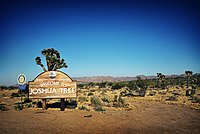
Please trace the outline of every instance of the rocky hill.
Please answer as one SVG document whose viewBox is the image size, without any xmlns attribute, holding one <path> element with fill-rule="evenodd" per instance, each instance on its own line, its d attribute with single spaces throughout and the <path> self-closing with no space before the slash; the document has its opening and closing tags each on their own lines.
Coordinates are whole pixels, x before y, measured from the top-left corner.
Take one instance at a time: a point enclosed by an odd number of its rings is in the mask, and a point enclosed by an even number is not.
<svg viewBox="0 0 200 134">
<path fill-rule="evenodd" d="M 99 82 L 106 81 L 110 82 L 123 81 L 129 81 L 136 80 L 137 78 L 138 76 L 141 77 L 143 79 L 155 79 L 158 77 L 156 76 L 147 76 L 143 75 L 139 75 L 134 77 L 130 77 L 128 76 L 124 77 L 120 77 L 104 76 L 100 76 L 84 77 L 76 77 L 72 79 L 79 81 L 77 82 Z M 170 76 L 165 76 L 168 78 L 177 77 L 182 75 L 168 75 Z"/>
</svg>

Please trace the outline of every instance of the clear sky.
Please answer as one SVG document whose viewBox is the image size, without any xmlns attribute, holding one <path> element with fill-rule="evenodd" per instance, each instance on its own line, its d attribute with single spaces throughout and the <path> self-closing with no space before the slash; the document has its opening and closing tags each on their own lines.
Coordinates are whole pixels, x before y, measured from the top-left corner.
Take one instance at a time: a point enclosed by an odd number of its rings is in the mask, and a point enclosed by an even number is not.
<svg viewBox="0 0 200 134">
<path fill-rule="evenodd" d="M 91 76 L 134 76 L 143 74 L 146 75 L 154 75 L 158 72 L 168 75 L 173 74 L 183 74 L 185 70 L 191 70 L 195 73 L 200 73 L 200 37 L 200 4 L 194 0 L 160 0 L 155 1 L 147 0 L 134 1 L 122 0 L 121 1 L 113 0 L 69 1 L 49 0 L 47 1 L 33 0 L 22 1 L 0 0 L 0 55 L 1 59 L 0 68 L 0 85 L 11 85 L 17 83 L 17 76 L 21 73 L 25 74 L 28 80 L 33 80 L 39 73 L 43 72 L 42 68 L 35 63 L 35 57 L 40 56 L 45 65 L 44 58 L 40 51 L 46 48 L 56 48 L 61 54 L 61 58 L 65 58 L 68 68 L 64 69 L 60 69 L 72 77 Z"/>
</svg>

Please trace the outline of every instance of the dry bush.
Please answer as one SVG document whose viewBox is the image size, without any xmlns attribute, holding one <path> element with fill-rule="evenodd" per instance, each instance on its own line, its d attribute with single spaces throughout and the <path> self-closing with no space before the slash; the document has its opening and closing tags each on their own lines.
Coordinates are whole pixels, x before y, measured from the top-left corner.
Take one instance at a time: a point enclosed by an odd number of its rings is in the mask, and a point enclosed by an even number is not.
<svg viewBox="0 0 200 134">
<path fill-rule="evenodd" d="M 80 110 L 85 110 L 90 111 L 90 109 L 83 105 L 77 108 Z"/>
<path fill-rule="evenodd" d="M 115 95 L 114 98 L 113 106 L 116 107 L 125 107 L 128 105 L 124 102 L 126 101 L 120 96 L 122 95 Z"/>
<path fill-rule="evenodd" d="M 78 98 L 78 102 L 83 103 L 84 102 L 88 102 L 88 100 L 85 96 L 81 96 Z"/>
<path fill-rule="evenodd" d="M 109 97 L 107 96 L 103 96 L 102 101 L 105 102 L 110 103 L 111 102 Z"/>
<path fill-rule="evenodd" d="M 190 99 L 192 103 L 200 103 L 200 97 L 198 96 L 191 96 L 191 99 Z"/>
<path fill-rule="evenodd" d="M 100 98 L 96 96 L 92 96 L 94 97 L 91 97 L 91 103 L 93 107 L 94 105 L 94 110 L 97 111 L 105 111 L 102 107 L 102 102 Z"/>
<path fill-rule="evenodd" d="M 177 101 L 178 100 L 178 96 L 174 95 L 173 96 L 169 96 L 166 100 L 171 101 Z"/>
</svg>

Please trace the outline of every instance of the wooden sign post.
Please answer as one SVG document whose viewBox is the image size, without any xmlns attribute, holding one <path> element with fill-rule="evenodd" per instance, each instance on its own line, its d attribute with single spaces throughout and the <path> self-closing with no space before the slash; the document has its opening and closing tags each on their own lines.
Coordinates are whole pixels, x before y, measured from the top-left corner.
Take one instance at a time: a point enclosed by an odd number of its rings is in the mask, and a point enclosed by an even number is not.
<svg viewBox="0 0 200 134">
<path fill-rule="evenodd" d="M 64 102 L 65 98 L 76 98 L 77 96 L 77 91 L 76 93 L 77 85 L 76 81 L 74 81 L 66 74 L 60 71 L 47 71 L 38 75 L 33 81 L 29 81 L 28 86 L 29 84 L 29 98 L 32 99 L 42 99 L 42 105 L 43 109 L 46 109 L 46 99 L 56 99 L 60 98 L 61 100 L 61 110 L 65 110 L 62 108 L 65 108 Z"/>
</svg>

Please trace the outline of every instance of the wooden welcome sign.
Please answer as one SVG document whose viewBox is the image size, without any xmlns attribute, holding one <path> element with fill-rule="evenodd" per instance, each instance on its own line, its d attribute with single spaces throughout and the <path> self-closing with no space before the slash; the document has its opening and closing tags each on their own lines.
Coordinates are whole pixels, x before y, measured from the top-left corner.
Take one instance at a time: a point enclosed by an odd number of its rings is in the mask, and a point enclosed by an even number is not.
<svg viewBox="0 0 200 134">
<path fill-rule="evenodd" d="M 57 98 L 76 98 L 77 96 L 76 88 L 77 86 L 76 81 L 74 81 L 66 74 L 60 71 L 47 71 L 40 74 L 32 81 L 31 81 L 28 83 L 29 87 L 29 98 L 32 99 L 40 99 Z"/>
</svg>

